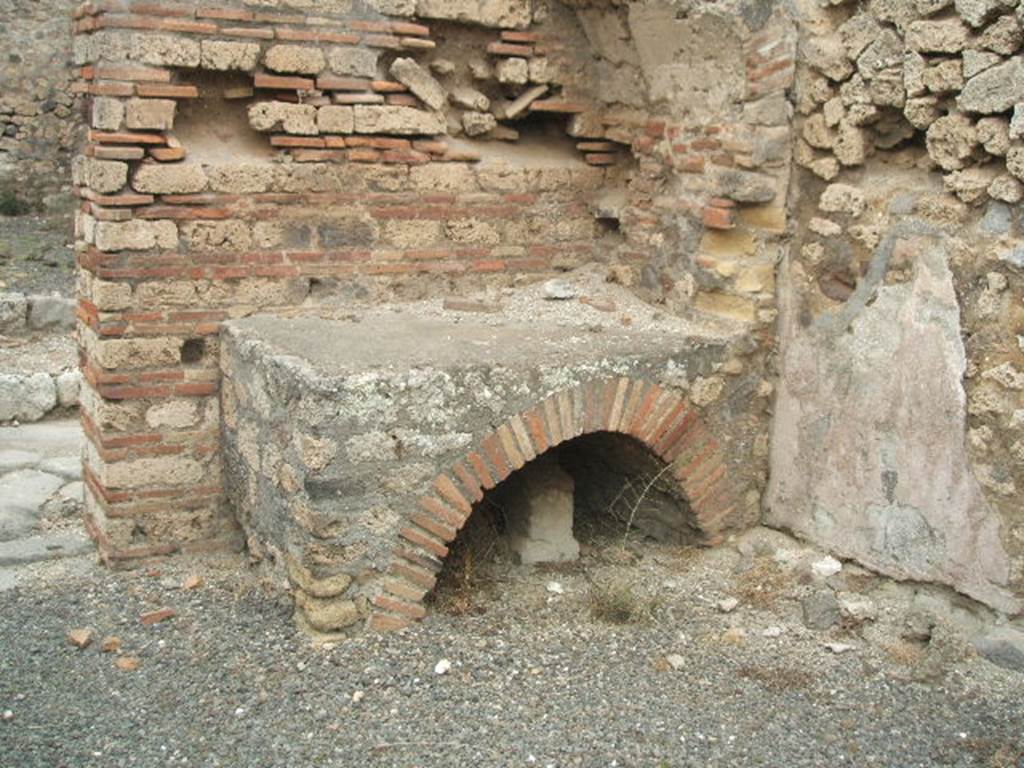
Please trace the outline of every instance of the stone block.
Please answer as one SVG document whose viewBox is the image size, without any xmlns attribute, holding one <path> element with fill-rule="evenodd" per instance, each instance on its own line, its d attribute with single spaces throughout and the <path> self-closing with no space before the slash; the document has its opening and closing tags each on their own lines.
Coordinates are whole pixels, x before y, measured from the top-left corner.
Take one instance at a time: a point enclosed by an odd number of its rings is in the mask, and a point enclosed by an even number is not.
<svg viewBox="0 0 1024 768">
<path fill-rule="evenodd" d="M 223 71 L 233 70 L 250 71 L 254 70 L 258 62 L 261 48 L 257 43 L 211 40 L 202 40 L 201 45 L 201 64 L 203 69 Z"/>
<path fill-rule="evenodd" d="M 60 407 L 67 408 L 77 406 L 79 401 L 79 394 L 81 386 L 81 373 L 77 370 L 63 372 L 56 377 L 55 382 L 57 402 Z"/>
<path fill-rule="evenodd" d="M 354 110 L 354 127 L 356 133 L 378 133 L 402 135 L 431 135 L 443 133 L 447 130 L 443 115 L 403 106 L 379 105 L 355 105 Z"/>
<path fill-rule="evenodd" d="M 532 20 L 531 3 L 527 0 L 416 0 L 416 15 L 425 19 L 441 19 L 481 25 L 487 27 L 510 29 L 526 27 Z"/>
<path fill-rule="evenodd" d="M 98 339 L 88 344 L 93 361 L 107 370 L 122 369 L 134 369 L 171 366 L 180 363 L 182 341 L 174 338 L 160 337 L 156 338 L 112 339 Z"/>
<path fill-rule="evenodd" d="M 132 288 L 130 284 L 110 282 L 99 279 L 92 279 L 89 284 L 89 289 L 86 295 L 100 311 L 115 311 L 130 308 L 132 301 Z"/>
<path fill-rule="evenodd" d="M 193 458 L 181 456 L 164 456 L 166 457 L 137 459 L 103 464 L 97 471 L 101 482 L 109 489 L 129 489 L 150 486 L 168 487 L 193 485 L 198 483 L 205 477 L 202 465 Z"/>
<path fill-rule="evenodd" d="M 523 564 L 572 561 L 579 558 L 579 545 L 573 536 L 574 482 L 572 476 L 560 467 L 555 459 L 549 456 L 543 456 L 524 467 L 509 480 L 507 518 L 509 544 L 516 558 Z"/>
<path fill-rule="evenodd" d="M 124 120 L 125 110 L 123 102 L 116 98 L 98 96 L 93 99 L 91 125 L 96 129 L 108 131 L 117 131 L 121 129 Z"/>
<path fill-rule="evenodd" d="M 319 74 L 326 66 L 326 58 L 320 47 L 280 44 L 269 48 L 264 55 L 264 65 L 269 69 L 275 72 L 289 74 Z"/>
<path fill-rule="evenodd" d="M 911 50 L 923 53 L 957 53 L 963 50 L 970 32 L 969 28 L 956 18 L 951 18 L 938 21 L 930 20 L 917 21 L 910 24 L 907 30 L 906 43 Z"/>
<path fill-rule="evenodd" d="M 374 78 L 378 76 L 378 51 L 371 49 L 358 47 L 338 46 L 328 50 L 328 61 L 331 71 L 340 75 L 349 75 Z"/>
<path fill-rule="evenodd" d="M 125 222 L 98 222 L 96 228 L 96 246 L 100 251 L 143 250 L 154 248 L 167 249 L 177 248 L 178 243 L 178 231 L 174 221 L 162 221 L 129 220 Z"/>
<path fill-rule="evenodd" d="M 248 113 L 249 122 L 253 129 L 261 132 L 280 131 L 295 135 L 314 135 L 318 134 L 317 123 L 317 107 L 305 104 L 294 104 L 286 102 L 268 101 L 251 104 Z"/>
<path fill-rule="evenodd" d="M 126 124 L 129 129 L 156 130 L 172 130 L 177 103 L 173 100 L 167 99 L 132 99 L 127 102 L 126 109 Z"/>
<path fill-rule="evenodd" d="M 151 163 L 141 165 L 135 173 L 132 183 L 133 188 L 139 192 L 157 194 L 189 194 L 201 192 L 206 188 L 208 181 L 202 166 L 192 163 L 157 164 Z"/>
<path fill-rule="evenodd" d="M 103 194 L 118 192 L 128 183 L 128 167 L 127 163 L 116 161 L 98 160 L 94 158 L 88 158 L 84 165 L 85 177 L 85 184 L 94 191 Z"/>
<path fill-rule="evenodd" d="M 74 299 L 56 295 L 34 295 L 29 298 L 27 324 L 30 329 L 37 330 L 71 330 L 75 324 L 75 313 L 76 303 Z"/>
<path fill-rule="evenodd" d="M 702 292 L 697 293 L 695 304 L 698 311 L 703 312 L 734 321 L 748 323 L 753 322 L 756 318 L 756 305 L 749 299 L 719 292 Z"/>
<path fill-rule="evenodd" d="M 331 134 L 345 134 L 352 133 L 354 129 L 354 114 L 351 106 L 327 105 L 318 108 L 316 119 L 317 127 L 320 133 Z"/>
<path fill-rule="evenodd" d="M 0 332 L 4 333 L 15 332 L 24 328 L 27 322 L 28 304 L 27 298 L 23 293 L 0 293 Z"/>
<path fill-rule="evenodd" d="M 15 420 L 24 421 L 37 421 L 56 406 L 57 402 L 56 388 L 52 377 L 44 371 L 30 374 L 10 373 L 0 373 L 0 422 Z"/>
<path fill-rule="evenodd" d="M 1024 101 L 1024 57 L 1017 56 L 981 72 L 968 80 L 961 93 L 957 103 L 960 109 L 966 112 L 989 114 L 1001 113 L 1012 109 L 1015 105 Z"/>
<path fill-rule="evenodd" d="M 409 58 L 398 58 L 391 65 L 390 72 L 395 79 L 403 84 L 416 96 L 432 109 L 439 110 L 445 103 L 447 94 L 445 90 L 437 80 L 414 60 Z"/>
<path fill-rule="evenodd" d="M 133 35 L 129 53 L 133 60 L 157 66 L 190 67 L 198 67 L 201 62 L 201 48 L 199 42 L 183 36 L 138 33 Z"/>
<path fill-rule="evenodd" d="M 495 68 L 496 77 L 501 83 L 522 85 L 529 82 L 529 67 L 527 59 L 516 57 L 505 58 L 498 62 Z"/>
</svg>

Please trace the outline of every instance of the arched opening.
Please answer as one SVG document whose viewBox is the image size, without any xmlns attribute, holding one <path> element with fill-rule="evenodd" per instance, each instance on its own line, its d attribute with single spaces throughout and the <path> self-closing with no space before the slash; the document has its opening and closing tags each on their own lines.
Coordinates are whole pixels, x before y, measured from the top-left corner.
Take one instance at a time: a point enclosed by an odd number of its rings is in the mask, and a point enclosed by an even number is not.
<svg viewBox="0 0 1024 768">
<path fill-rule="evenodd" d="M 586 571 L 595 561 L 653 542 L 682 548 L 696 543 L 702 537 L 697 519 L 671 468 L 638 439 L 621 433 L 602 431 L 578 436 L 544 452 L 489 490 L 475 503 L 466 523 L 452 543 L 428 603 L 452 613 L 476 613 L 491 590 L 509 579 L 517 568 L 533 566 L 554 573 L 565 570 Z"/>
</svg>

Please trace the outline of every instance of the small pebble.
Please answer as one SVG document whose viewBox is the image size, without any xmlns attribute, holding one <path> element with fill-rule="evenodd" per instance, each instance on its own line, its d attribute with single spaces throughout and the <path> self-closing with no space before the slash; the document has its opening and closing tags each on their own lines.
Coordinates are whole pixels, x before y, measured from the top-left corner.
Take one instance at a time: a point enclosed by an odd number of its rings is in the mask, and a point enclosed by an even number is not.
<svg viewBox="0 0 1024 768">
<path fill-rule="evenodd" d="M 450 661 L 446 659 L 442 659 L 434 666 L 434 671 L 436 675 L 443 675 L 448 673 L 451 669 L 452 665 Z"/>
</svg>

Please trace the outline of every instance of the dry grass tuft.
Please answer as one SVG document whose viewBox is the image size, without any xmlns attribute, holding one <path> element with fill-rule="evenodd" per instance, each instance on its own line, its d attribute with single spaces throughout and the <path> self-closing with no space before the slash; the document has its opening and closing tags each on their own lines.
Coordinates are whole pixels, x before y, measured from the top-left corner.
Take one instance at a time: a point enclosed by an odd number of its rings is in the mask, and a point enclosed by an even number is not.
<svg viewBox="0 0 1024 768">
<path fill-rule="evenodd" d="M 623 625 L 633 623 L 639 623 L 652 619 L 658 606 L 658 601 L 654 598 L 646 598 L 636 593 L 632 585 L 626 581 L 617 579 L 602 583 L 592 583 L 589 595 L 589 609 L 592 617 L 606 623 Z"/>
<path fill-rule="evenodd" d="M 746 665 L 739 668 L 738 672 L 739 676 L 752 680 L 773 691 L 778 691 L 810 688 L 814 680 L 814 676 L 805 671 L 794 669 L 757 666 L 753 665 Z"/>
<path fill-rule="evenodd" d="M 793 574 L 768 557 L 760 557 L 755 560 L 752 568 L 742 573 L 737 580 L 736 597 L 749 606 L 764 608 L 774 605 L 793 585 Z"/>
</svg>

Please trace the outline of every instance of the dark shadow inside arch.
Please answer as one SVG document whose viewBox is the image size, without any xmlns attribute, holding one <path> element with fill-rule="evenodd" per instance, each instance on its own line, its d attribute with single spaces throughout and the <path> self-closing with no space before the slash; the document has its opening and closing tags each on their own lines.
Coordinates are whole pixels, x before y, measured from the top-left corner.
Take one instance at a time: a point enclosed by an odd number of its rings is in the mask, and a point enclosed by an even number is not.
<svg viewBox="0 0 1024 768">
<path fill-rule="evenodd" d="M 472 592 L 492 586 L 500 569 L 522 564 L 513 542 L 518 529 L 516 515 L 522 515 L 524 496 L 531 494 L 525 475 L 532 467 L 555 465 L 554 474 L 571 477 L 572 499 L 572 536 L 579 545 L 579 558 L 535 564 L 556 570 L 584 568 L 588 558 L 599 557 L 626 544 L 634 546 L 649 540 L 681 547 L 698 543 L 700 536 L 696 518 L 678 482 L 673 478 L 671 469 L 637 439 L 620 433 L 599 432 L 576 437 L 551 449 L 513 473 L 476 503 L 466 524 L 452 543 L 436 587 L 427 601 L 456 613 L 473 612 L 476 605 Z"/>
</svg>

